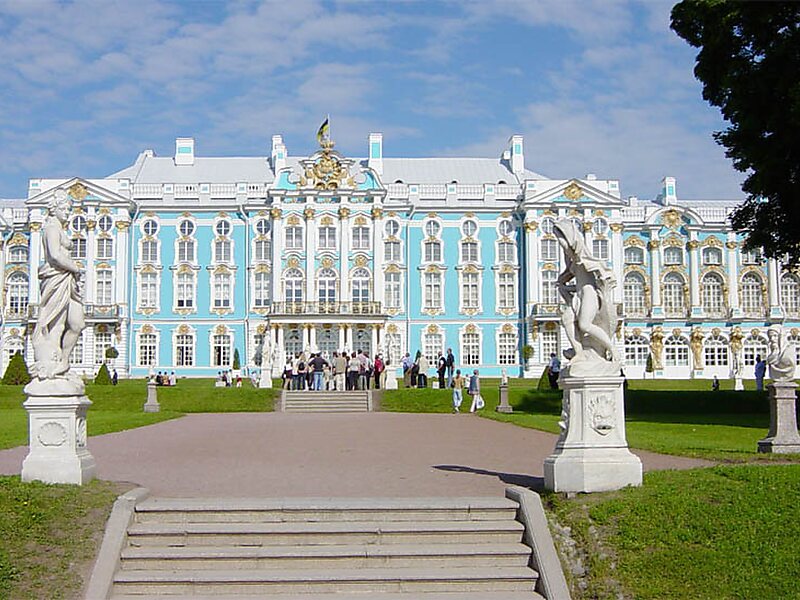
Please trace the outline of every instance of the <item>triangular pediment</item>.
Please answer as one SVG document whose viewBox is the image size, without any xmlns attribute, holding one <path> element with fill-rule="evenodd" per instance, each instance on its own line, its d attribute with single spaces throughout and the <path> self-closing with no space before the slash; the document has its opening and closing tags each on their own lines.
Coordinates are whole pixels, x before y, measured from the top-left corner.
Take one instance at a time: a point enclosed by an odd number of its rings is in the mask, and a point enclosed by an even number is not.
<svg viewBox="0 0 800 600">
<path fill-rule="evenodd" d="M 588 207 L 602 206 L 607 207 L 626 207 L 626 203 L 620 198 L 591 184 L 592 181 L 573 179 L 559 181 L 547 180 L 526 181 L 525 198 L 522 206 L 545 205 L 580 205 Z"/>
<path fill-rule="evenodd" d="M 102 205 L 132 206 L 132 201 L 116 192 L 108 189 L 92 181 L 76 177 L 58 183 L 48 180 L 53 185 L 48 185 L 38 193 L 26 200 L 26 207 L 46 207 L 56 189 L 66 189 L 76 205 L 82 205 L 86 203 Z"/>
</svg>

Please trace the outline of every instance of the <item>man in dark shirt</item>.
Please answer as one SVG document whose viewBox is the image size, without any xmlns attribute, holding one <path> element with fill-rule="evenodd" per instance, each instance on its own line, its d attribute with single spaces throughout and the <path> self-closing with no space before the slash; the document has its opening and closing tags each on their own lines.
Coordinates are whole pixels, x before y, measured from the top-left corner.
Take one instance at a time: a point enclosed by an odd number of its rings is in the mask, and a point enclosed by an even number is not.
<svg viewBox="0 0 800 600">
<path fill-rule="evenodd" d="M 324 367 L 328 365 L 328 361 L 323 358 L 319 352 L 313 356 L 309 362 L 309 366 L 313 369 L 313 390 L 318 391 L 322 391 L 323 387 L 323 377 Z"/>
<path fill-rule="evenodd" d="M 455 359 L 452 350 L 452 348 L 448 348 L 447 353 L 446 359 L 447 379 L 447 383 L 448 387 L 452 385 L 454 371 L 455 369 Z"/>
<path fill-rule="evenodd" d="M 445 359 L 440 350 L 437 357 L 437 372 L 439 385 L 439 389 L 445 389 L 445 374 L 447 367 L 446 357 Z"/>
</svg>

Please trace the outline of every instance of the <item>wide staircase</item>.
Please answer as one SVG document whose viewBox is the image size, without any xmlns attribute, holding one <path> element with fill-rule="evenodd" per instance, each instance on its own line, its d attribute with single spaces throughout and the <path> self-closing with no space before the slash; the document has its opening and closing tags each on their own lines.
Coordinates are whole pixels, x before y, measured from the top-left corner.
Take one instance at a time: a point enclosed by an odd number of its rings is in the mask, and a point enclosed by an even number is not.
<svg viewBox="0 0 800 600">
<path fill-rule="evenodd" d="M 522 543 L 524 526 L 516 520 L 518 503 L 505 498 L 482 498 L 295 500 L 184 500 L 151 498 L 136 505 L 110 593 L 114 600 L 141 600 L 145 598 L 215 598 L 264 597 L 285 600 L 542 600 L 534 590 L 539 574 L 529 567 L 532 549 Z"/>
<path fill-rule="evenodd" d="M 316 413 L 320 412 L 333 413 L 368 412 L 372 410 L 372 400 L 371 391 L 290 391 L 283 390 L 281 394 L 281 408 L 282 412 Z"/>
</svg>

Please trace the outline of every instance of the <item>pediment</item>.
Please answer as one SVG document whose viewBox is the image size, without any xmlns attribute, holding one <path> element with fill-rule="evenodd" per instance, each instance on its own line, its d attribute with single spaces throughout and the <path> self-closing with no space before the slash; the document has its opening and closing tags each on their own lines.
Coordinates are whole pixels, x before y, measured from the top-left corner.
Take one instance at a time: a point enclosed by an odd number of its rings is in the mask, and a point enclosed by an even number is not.
<svg viewBox="0 0 800 600">
<path fill-rule="evenodd" d="M 128 206 L 132 204 L 131 200 L 94 182 L 78 177 L 74 177 L 57 184 L 51 185 L 34 196 L 27 199 L 25 204 L 29 207 L 46 207 L 57 188 L 66 189 L 76 205 L 82 205 L 88 203 L 102 205 L 117 205 Z"/>
<path fill-rule="evenodd" d="M 606 191 L 592 185 L 589 181 L 574 179 L 560 181 L 538 180 L 534 182 L 527 182 L 523 206 L 542 205 L 583 205 L 589 207 L 601 206 L 606 207 L 618 207 L 622 208 L 626 206 L 624 201 Z"/>
</svg>

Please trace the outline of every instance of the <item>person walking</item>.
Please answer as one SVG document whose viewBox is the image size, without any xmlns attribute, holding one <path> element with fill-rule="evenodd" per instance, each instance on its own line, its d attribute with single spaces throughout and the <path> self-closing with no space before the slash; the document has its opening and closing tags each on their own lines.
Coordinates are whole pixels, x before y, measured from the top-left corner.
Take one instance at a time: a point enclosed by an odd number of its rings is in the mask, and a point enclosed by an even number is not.
<svg viewBox="0 0 800 600">
<path fill-rule="evenodd" d="M 762 359 L 760 355 L 756 355 L 756 362 L 754 370 L 755 379 L 756 383 L 756 389 L 759 391 L 763 391 L 763 384 L 766 373 L 767 365 L 766 361 Z"/>
<path fill-rule="evenodd" d="M 455 376 L 450 384 L 452 388 L 453 412 L 455 413 L 459 413 L 463 398 L 464 378 L 462 377 L 460 369 L 456 371 Z"/>
<path fill-rule="evenodd" d="M 118 383 L 118 374 L 116 368 L 113 369 L 112 381 L 112 385 L 117 385 Z"/>
<path fill-rule="evenodd" d="M 427 358 L 424 354 L 421 354 L 417 362 L 419 370 L 417 376 L 417 387 L 422 388 L 427 388 L 427 376 L 430 366 L 429 362 Z"/>
<path fill-rule="evenodd" d="M 480 393 L 480 383 L 478 370 L 476 368 L 470 378 L 468 392 L 472 397 L 472 401 L 470 409 L 470 413 L 474 413 L 478 410 L 481 410 L 485 405 Z"/>
<path fill-rule="evenodd" d="M 342 352 L 341 354 L 337 353 L 334 353 L 333 367 L 335 388 L 336 391 L 345 391 L 345 381 L 348 365 L 346 353 Z"/>
<path fill-rule="evenodd" d="M 407 388 L 411 387 L 411 372 L 413 364 L 413 361 L 411 360 L 410 353 L 407 352 L 403 358 L 401 364 L 403 371 L 403 379 L 404 387 Z"/>
<path fill-rule="evenodd" d="M 560 375 L 561 367 L 561 363 L 556 354 L 551 352 L 548 368 L 548 378 L 551 389 L 558 389 L 558 380 Z"/>
<path fill-rule="evenodd" d="M 451 386 L 453 379 L 453 375 L 455 367 L 455 359 L 452 350 L 452 348 L 448 348 L 447 351 L 446 361 L 447 373 L 447 385 Z"/>
<path fill-rule="evenodd" d="M 438 381 L 439 389 L 445 389 L 445 385 L 446 363 L 446 359 L 439 350 L 437 357 L 437 368 Z"/>
</svg>

